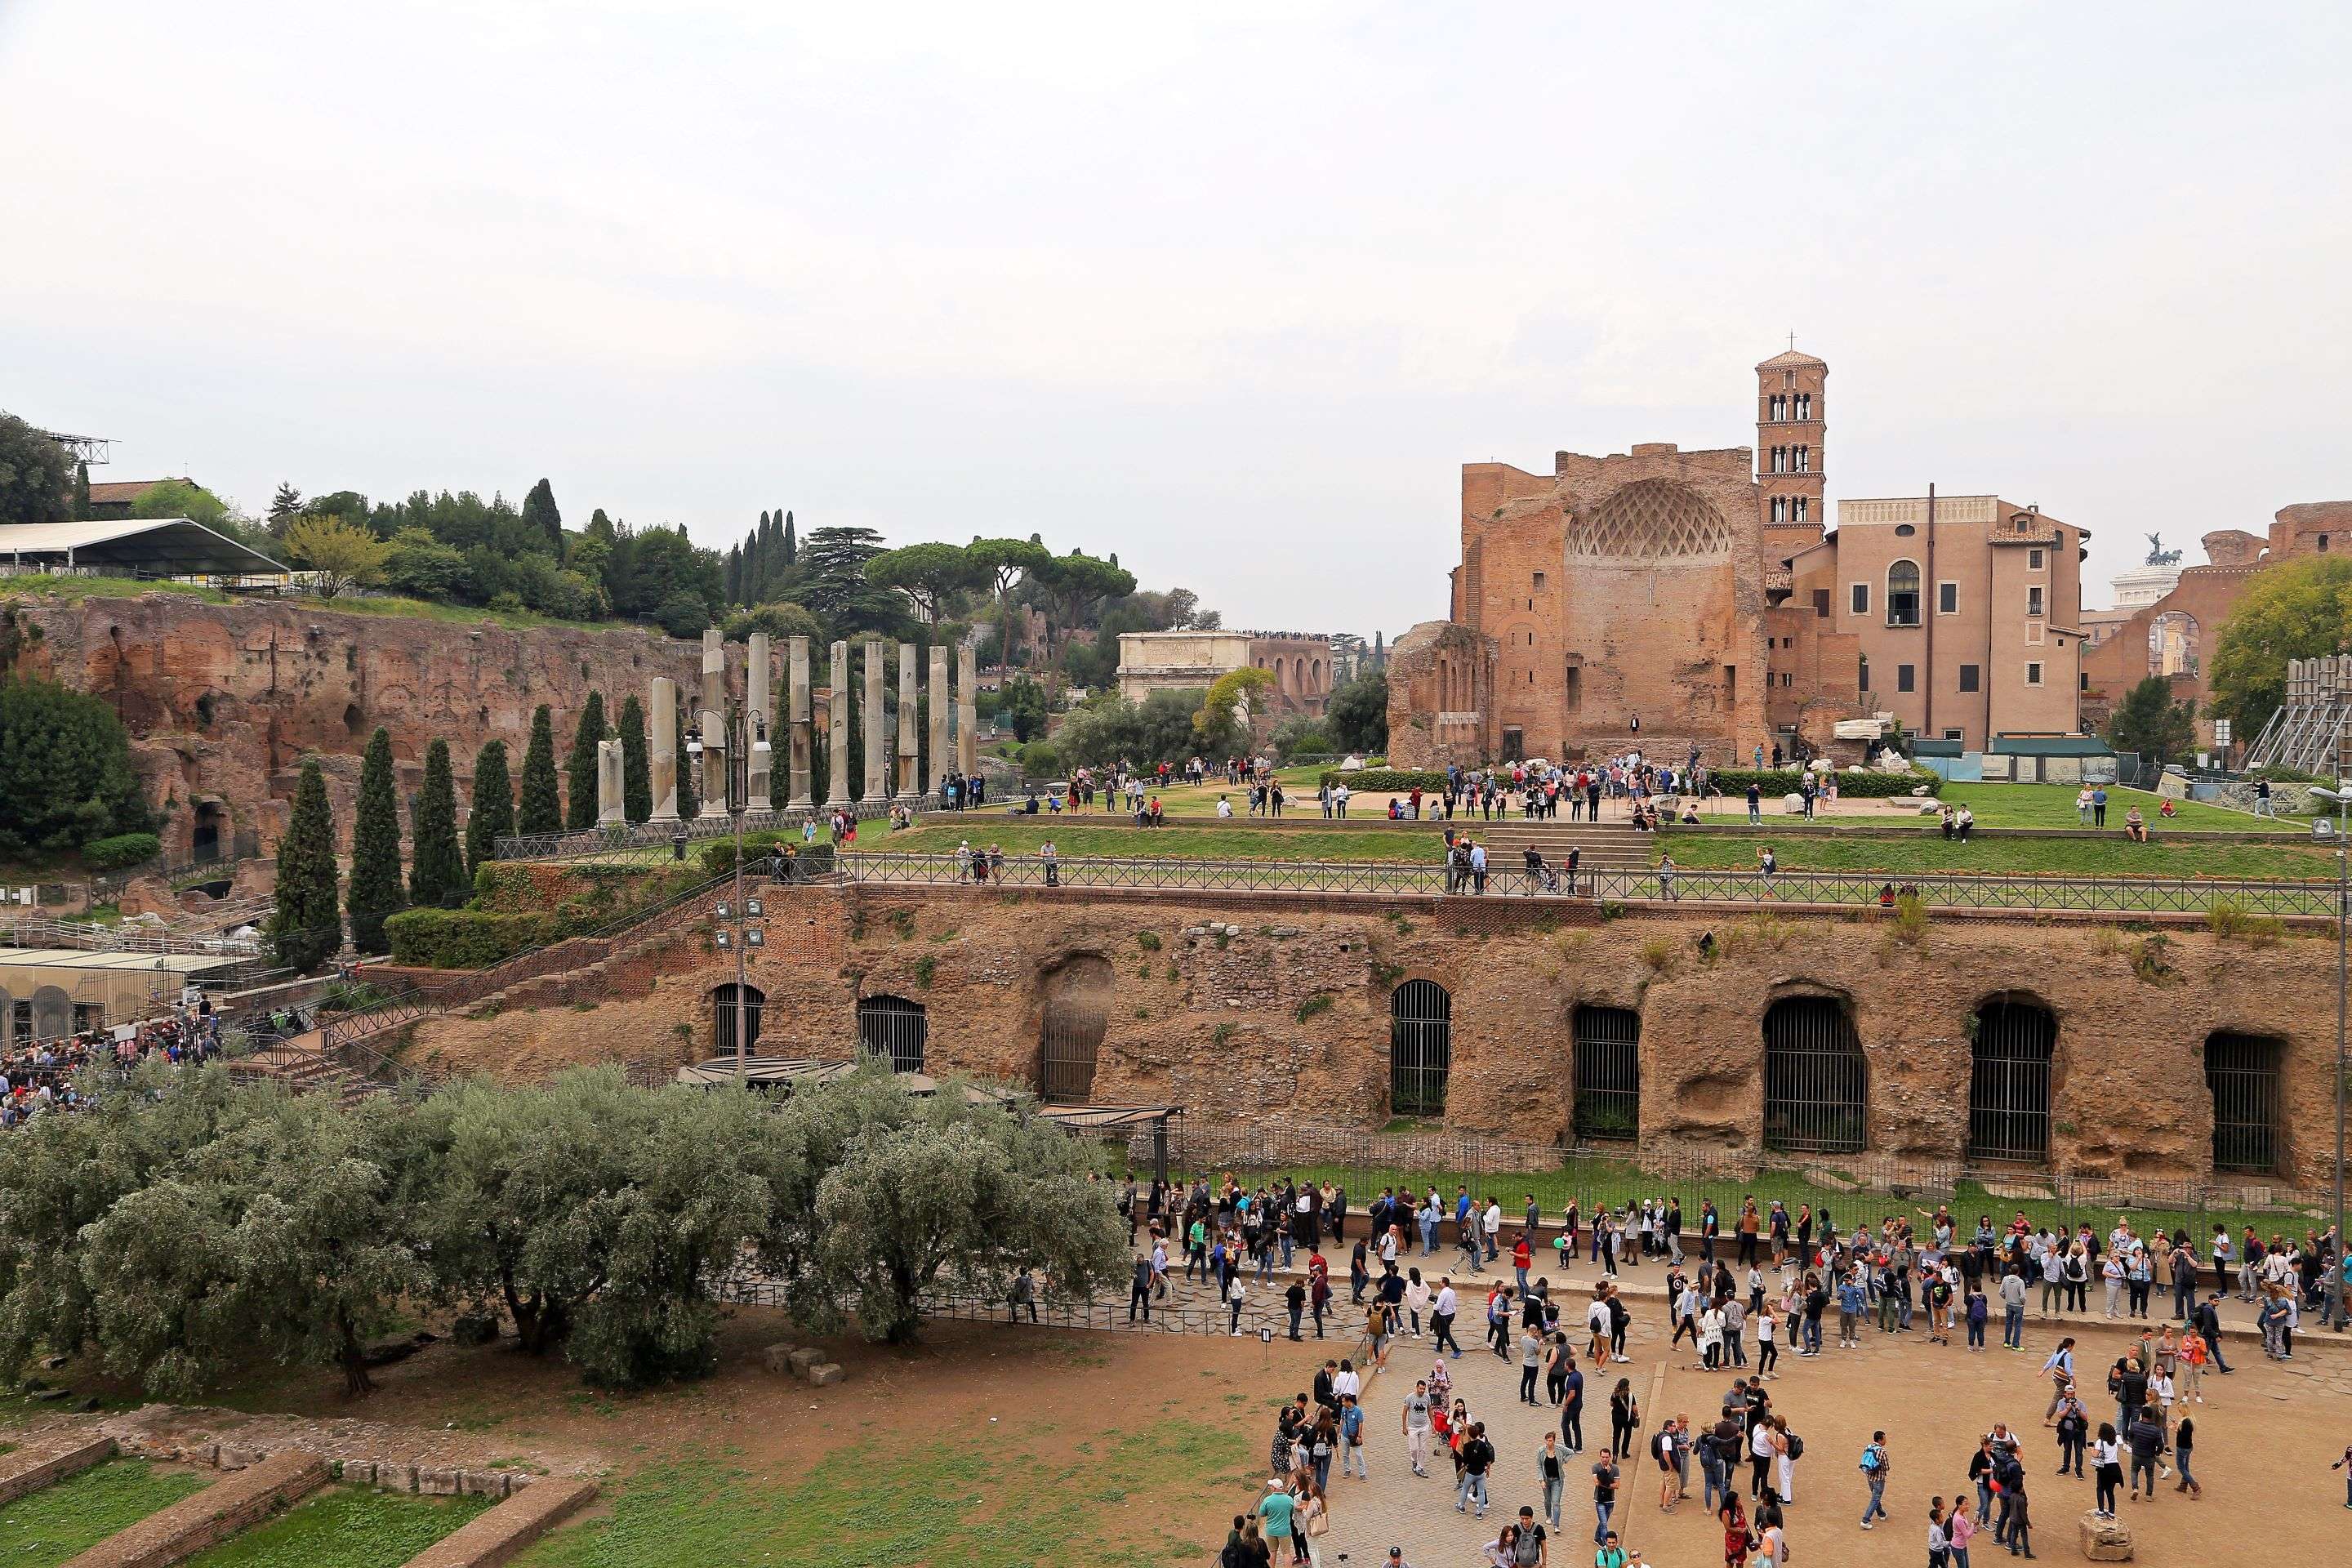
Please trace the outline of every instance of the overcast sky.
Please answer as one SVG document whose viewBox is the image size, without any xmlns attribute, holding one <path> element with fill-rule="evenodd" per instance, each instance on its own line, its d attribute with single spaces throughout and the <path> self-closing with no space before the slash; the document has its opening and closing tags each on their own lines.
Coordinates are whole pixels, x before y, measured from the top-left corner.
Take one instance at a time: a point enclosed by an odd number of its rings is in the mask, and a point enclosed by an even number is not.
<svg viewBox="0 0 2352 1568">
<path fill-rule="evenodd" d="M 1150 585 L 1190 585 L 1235 626 L 1396 633 L 1444 612 L 1465 459 L 1548 470 L 1554 450 L 1752 445 L 1752 366 L 1787 341 L 1829 360 L 1827 468 L 1832 497 L 1994 490 L 2093 530 L 2092 600 L 2158 530 L 2172 543 L 2352 490 L 2352 6 L 2331 5 L 835 5 L 694 3 L 267 5 L 0 0 L 0 408 L 116 442 L 110 479 L 186 472 L 258 512 L 277 482 L 394 497 L 419 487 L 521 492 L 545 474 L 574 525 L 594 506 L 723 547 L 770 506 L 907 541 L 1040 531 L 1054 547 L 1117 552 Z"/>
</svg>

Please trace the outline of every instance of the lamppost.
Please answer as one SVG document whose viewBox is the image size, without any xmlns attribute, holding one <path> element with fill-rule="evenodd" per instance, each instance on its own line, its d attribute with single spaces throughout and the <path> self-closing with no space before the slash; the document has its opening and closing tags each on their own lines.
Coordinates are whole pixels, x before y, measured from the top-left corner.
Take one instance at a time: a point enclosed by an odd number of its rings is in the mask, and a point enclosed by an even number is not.
<svg viewBox="0 0 2352 1568">
<path fill-rule="evenodd" d="M 2340 1331 L 2346 1324 L 2346 1187 L 2347 1056 L 2347 1006 L 2352 1005 L 2352 840 L 2347 840 L 2347 829 L 2352 829 L 2352 779 L 2339 779 L 2337 788 L 2314 787 L 2312 795 L 2335 804 L 2337 815 L 2334 828 L 2338 862 L 2338 1022 L 2335 1079 L 2336 1117 L 2334 1252 L 2330 1259 L 2330 1320 Z M 2314 837 L 2326 834 L 2329 826 L 2324 817 L 2315 820 Z"/>
<path fill-rule="evenodd" d="M 747 1024 L 748 955 L 751 950 L 764 948 L 763 900 L 744 893 L 743 839 L 753 752 L 767 753 L 771 747 L 764 715 L 749 714 L 741 704 L 730 702 L 719 719 L 727 731 L 725 793 L 728 811 L 732 819 L 735 852 L 731 897 L 719 902 L 714 910 L 714 942 L 720 950 L 733 949 L 736 960 L 732 1032 L 738 1085 L 747 1089 L 750 1033 Z M 689 765 L 698 767 L 705 748 L 700 735 L 688 741 Z"/>
</svg>

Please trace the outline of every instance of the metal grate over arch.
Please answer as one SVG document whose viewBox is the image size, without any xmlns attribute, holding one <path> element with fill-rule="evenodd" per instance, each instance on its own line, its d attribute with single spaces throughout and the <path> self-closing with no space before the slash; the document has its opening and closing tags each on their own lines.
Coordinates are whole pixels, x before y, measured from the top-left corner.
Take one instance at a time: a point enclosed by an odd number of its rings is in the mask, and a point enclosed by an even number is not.
<svg viewBox="0 0 2352 1568">
<path fill-rule="evenodd" d="M 738 1030 L 742 1030 L 743 1048 L 748 1052 L 756 1045 L 761 1034 L 765 994 L 757 987 L 747 984 L 740 988 L 732 982 L 716 986 L 711 993 L 715 1055 L 730 1056 L 736 1052 Z"/>
<path fill-rule="evenodd" d="M 856 1006 L 860 1053 L 888 1059 L 895 1073 L 920 1073 L 925 1071 L 928 1022 L 924 1005 L 901 997 L 884 995 L 861 999 Z"/>
<path fill-rule="evenodd" d="M 1410 980 L 1396 987 L 1391 997 L 1391 1113 L 1400 1116 L 1436 1116 L 1444 1110 L 1451 1060 L 1451 996 L 1444 987 L 1428 980 Z"/>
<path fill-rule="evenodd" d="M 1764 1145 L 1772 1150 L 1829 1153 L 1858 1153 L 1867 1147 L 1868 1069 L 1855 1029 L 1843 1004 L 1827 996 L 1788 997 L 1773 1004 L 1764 1017 Z"/>
<path fill-rule="evenodd" d="M 2046 1008 L 2030 1001 L 1998 998 L 1982 1005 L 1975 1016 L 1972 1039 L 1968 1155 L 1972 1159 L 2041 1163 L 2047 1160 L 2051 1122 L 2051 1082 L 2057 1024 Z"/>
<path fill-rule="evenodd" d="M 2204 1047 L 2206 1076 L 2214 1110 L 2213 1163 L 2216 1170 L 2266 1174 L 2279 1171 L 2283 1155 L 2282 1043 L 2277 1038 L 2217 1031 L 2207 1037 Z"/>
<path fill-rule="evenodd" d="M 1622 1007 L 1580 1005 L 1573 1016 L 1573 1134 L 1580 1139 L 1635 1139 L 1639 1129 L 1639 1062 L 1640 1015 L 1634 1010 Z"/>
</svg>

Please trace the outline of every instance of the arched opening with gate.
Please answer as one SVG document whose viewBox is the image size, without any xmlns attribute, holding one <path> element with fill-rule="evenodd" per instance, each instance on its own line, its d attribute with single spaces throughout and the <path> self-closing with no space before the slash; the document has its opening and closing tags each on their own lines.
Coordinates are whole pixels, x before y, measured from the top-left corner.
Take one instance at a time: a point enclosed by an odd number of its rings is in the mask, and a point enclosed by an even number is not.
<svg viewBox="0 0 2352 1568">
<path fill-rule="evenodd" d="M 1846 1006 L 1836 998 L 1814 995 L 1786 997 L 1773 1004 L 1763 1018 L 1764 1047 L 1763 1142 L 1769 1150 L 1828 1153 L 1861 1153 L 1867 1146 L 1868 1067 Z"/>
<path fill-rule="evenodd" d="M 895 1073 L 922 1073 L 925 1069 L 928 1022 L 924 1005 L 900 997 L 883 995 L 860 999 L 856 1006 L 859 1053 L 888 1061 Z"/>
<path fill-rule="evenodd" d="M 2031 999 L 2004 995 L 1987 1000 L 1974 1015 L 1970 1049 L 1971 1070 L 1967 1155 L 1973 1160 L 2045 1163 L 2050 1149 L 2052 1067 L 2058 1026 L 2049 1010 Z"/>
<path fill-rule="evenodd" d="M 1630 1008 L 1580 1005 L 1573 1015 L 1573 1134 L 1580 1140 L 1633 1140 L 1639 1128 L 1639 1013 Z"/>
<path fill-rule="evenodd" d="M 757 987 L 746 984 L 740 988 L 732 982 L 717 986 L 710 992 L 714 1051 L 719 1056 L 730 1056 L 736 1053 L 739 1029 L 746 1053 L 755 1047 L 761 1033 L 764 993 Z"/>
<path fill-rule="evenodd" d="M 1439 1116 L 1444 1111 L 1451 1061 L 1451 996 L 1444 987 L 1428 980 L 1410 980 L 1396 987 L 1391 997 L 1391 1115 L 1402 1116 Z"/>
<path fill-rule="evenodd" d="M 199 801 L 195 805 L 192 822 L 191 856 L 196 863 L 208 863 L 221 858 L 223 814 L 217 801 Z"/>
<path fill-rule="evenodd" d="M 2212 1163 L 2217 1172 L 2273 1174 L 2284 1164 L 2284 1101 L 2282 1078 L 2284 1042 L 2275 1037 L 2221 1031 L 2209 1035 L 2204 1045 L 2205 1072 L 2213 1109 Z"/>
<path fill-rule="evenodd" d="M 1089 1101 L 1117 984 L 1109 962 L 1099 954 L 1081 952 L 1064 961 L 1045 975 L 1037 1079 L 1040 1098 L 1049 1104 L 1081 1104 Z"/>
</svg>

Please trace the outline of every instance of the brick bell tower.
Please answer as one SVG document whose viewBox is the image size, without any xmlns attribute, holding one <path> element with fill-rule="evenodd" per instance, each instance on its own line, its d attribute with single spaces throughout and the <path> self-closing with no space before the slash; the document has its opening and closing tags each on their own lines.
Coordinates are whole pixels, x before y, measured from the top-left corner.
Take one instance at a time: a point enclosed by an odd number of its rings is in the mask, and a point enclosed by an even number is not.
<svg viewBox="0 0 2352 1568">
<path fill-rule="evenodd" d="M 1819 541 L 1826 525 L 1824 464 L 1826 361 L 1794 350 L 1791 333 L 1790 349 L 1759 363 L 1756 458 L 1760 522 L 1769 562 L 1773 562 Z"/>
</svg>

